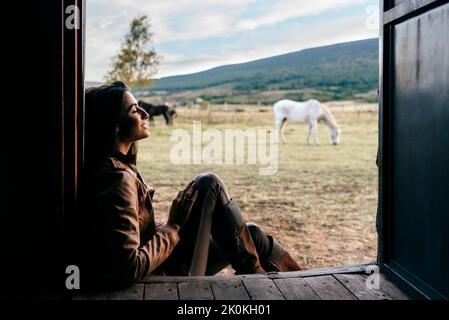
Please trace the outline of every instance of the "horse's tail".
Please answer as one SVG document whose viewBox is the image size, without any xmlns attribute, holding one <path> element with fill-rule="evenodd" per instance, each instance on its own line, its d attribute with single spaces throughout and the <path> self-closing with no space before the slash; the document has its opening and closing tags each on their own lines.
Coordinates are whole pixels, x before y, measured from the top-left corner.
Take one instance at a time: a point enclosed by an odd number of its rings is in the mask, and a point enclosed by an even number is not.
<svg viewBox="0 0 449 320">
<path fill-rule="evenodd" d="M 324 117 L 324 120 L 331 126 L 336 128 L 337 126 L 338 128 L 338 124 L 335 118 L 328 108 L 323 104 L 315 100 L 319 105 Z"/>
</svg>

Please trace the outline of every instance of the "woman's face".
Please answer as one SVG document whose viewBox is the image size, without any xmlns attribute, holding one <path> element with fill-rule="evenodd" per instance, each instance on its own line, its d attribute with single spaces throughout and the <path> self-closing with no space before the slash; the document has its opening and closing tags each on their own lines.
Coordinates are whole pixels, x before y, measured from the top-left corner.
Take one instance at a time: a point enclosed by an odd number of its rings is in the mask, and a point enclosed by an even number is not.
<svg viewBox="0 0 449 320">
<path fill-rule="evenodd" d="M 137 100 L 135 98 L 131 93 L 126 91 L 124 97 L 122 112 L 119 123 L 119 139 L 125 142 L 134 142 L 138 140 L 144 139 L 148 137 L 150 133 L 149 134 L 148 120 L 149 116 L 147 112 L 138 106 Z"/>
</svg>

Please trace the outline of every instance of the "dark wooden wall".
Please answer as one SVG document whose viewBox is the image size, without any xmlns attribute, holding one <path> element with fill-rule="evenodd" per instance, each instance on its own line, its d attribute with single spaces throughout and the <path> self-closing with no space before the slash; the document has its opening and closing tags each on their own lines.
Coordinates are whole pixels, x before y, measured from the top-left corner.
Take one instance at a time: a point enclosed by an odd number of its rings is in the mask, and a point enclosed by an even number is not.
<svg viewBox="0 0 449 320">
<path fill-rule="evenodd" d="M 81 155 L 78 128 L 82 125 L 83 85 L 83 29 L 66 29 L 65 24 L 67 6 L 75 4 L 80 8 L 80 20 L 82 25 L 84 0 L 34 1 L 18 8 L 13 32 L 18 44 L 10 47 L 14 51 L 13 64 L 17 69 L 17 80 L 11 81 L 14 94 L 8 94 L 7 114 L 3 128 L 8 138 L 7 161 L 7 198 L 1 214 L 5 217 L 2 224 L 2 275 L 5 280 L 2 284 L 2 293 L 23 295 L 65 289 L 65 266 L 71 262 L 72 232 L 76 194 L 76 178 Z"/>
<path fill-rule="evenodd" d="M 380 171 L 380 194 L 382 215 L 381 250 L 381 259 L 384 271 L 390 273 L 405 285 L 413 287 L 417 296 L 432 298 L 449 298 L 449 121 L 449 1 L 405 1 L 386 1 L 382 14 L 383 20 L 381 43 L 382 52 L 380 139 L 381 152 Z"/>
</svg>

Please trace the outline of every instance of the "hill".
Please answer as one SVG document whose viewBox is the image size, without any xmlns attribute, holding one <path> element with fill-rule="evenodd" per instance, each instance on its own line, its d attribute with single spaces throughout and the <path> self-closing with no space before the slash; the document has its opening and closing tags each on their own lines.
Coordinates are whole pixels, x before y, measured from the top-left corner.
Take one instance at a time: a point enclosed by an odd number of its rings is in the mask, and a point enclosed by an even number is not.
<svg viewBox="0 0 449 320">
<path fill-rule="evenodd" d="M 221 66 L 206 71 L 185 75 L 167 77 L 156 80 L 149 93 L 154 96 L 158 92 L 170 96 L 187 96 L 183 92 L 189 92 L 216 103 L 229 102 L 254 103 L 270 104 L 278 98 L 272 95 L 281 92 L 283 97 L 287 97 L 299 100 L 312 97 L 322 100 L 334 100 L 369 97 L 373 100 L 373 94 L 366 94 L 377 90 L 378 82 L 378 39 L 376 38 L 308 49 L 272 57 L 239 64 Z M 189 99 L 194 96 L 188 95 Z"/>
</svg>

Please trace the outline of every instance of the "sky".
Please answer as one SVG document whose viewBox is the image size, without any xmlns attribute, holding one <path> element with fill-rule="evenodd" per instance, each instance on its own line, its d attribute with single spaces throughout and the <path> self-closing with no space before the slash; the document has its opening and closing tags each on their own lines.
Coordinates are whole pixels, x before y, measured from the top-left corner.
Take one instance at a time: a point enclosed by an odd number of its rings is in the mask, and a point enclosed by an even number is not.
<svg viewBox="0 0 449 320">
<path fill-rule="evenodd" d="M 111 59 L 119 52 L 121 43 L 129 29 L 129 25 L 132 19 L 140 15 L 147 15 L 150 20 L 153 37 L 152 47 L 162 56 L 155 78 L 203 71 L 217 66 L 245 62 L 324 45 L 378 37 L 378 0 L 88 0 L 86 7 L 86 81 L 102 81 L 111 64 Z"/>
</svg>

